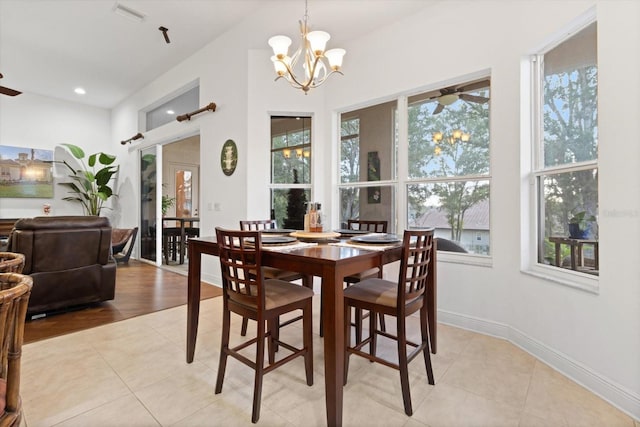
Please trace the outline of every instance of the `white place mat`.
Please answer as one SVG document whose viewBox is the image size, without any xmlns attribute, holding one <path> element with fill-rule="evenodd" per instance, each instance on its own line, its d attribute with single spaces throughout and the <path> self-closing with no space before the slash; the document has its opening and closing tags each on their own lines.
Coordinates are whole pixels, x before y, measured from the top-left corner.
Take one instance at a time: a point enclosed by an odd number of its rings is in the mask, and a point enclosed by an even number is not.
<svg viewBox="0 0 640 427">
<path fill-rule="evenodd" d="M 265 251 L 265 250 L 272 251 L 284 252 L 312 246 L 317 246 L 317 243 L 313 242 L 302 242 L 298 241 L 290 244 L 276 245 L 262 245 L 262 250 Z"/>
<path fill-rule="evenodd" d="M 335 243 L 330 243 L 330 245 L 348 247 L 370 250 L 375 251 L 383 251 L 388 249 L 393 248 L 398 246 L 398 244 L 389 245 L 375 244 L 369 244 L 359 243 L 348 241 L 343 241 Z"/>
</svg>

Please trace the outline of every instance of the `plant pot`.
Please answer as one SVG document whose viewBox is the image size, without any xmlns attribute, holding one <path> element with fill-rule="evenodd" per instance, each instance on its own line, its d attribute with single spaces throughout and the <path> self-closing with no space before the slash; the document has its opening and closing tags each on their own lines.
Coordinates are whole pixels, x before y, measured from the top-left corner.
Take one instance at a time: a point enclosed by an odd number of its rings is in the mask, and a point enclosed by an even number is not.
<svg viewBox="0 0 640 427">
<path fill-rule="evenodd" d="M 586 229 L 581 229 L 579 224 L 574 223 L 570 223 L 568 224 L 569 230 L 569 236 L 570 238 L 579 239 L 587 239 L 588 237 L 589 231 L 590 231 L 588 226 Z"/>
</svg>

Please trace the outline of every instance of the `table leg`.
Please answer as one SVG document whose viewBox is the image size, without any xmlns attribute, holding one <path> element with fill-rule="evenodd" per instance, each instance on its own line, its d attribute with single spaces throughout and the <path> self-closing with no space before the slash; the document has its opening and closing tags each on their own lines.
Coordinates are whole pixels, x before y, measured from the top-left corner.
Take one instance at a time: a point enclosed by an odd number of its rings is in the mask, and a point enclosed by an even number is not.
<svg viewBox="0 0 640 427">
<path fill-rule="evenodd" d="M 325 371 L 325 390 L 327 423 L 329 427 L 342 425 L 343 399 L 344 350 L 344 307 L 342 283 L 342 278 L 332 271 L 328 271 L 323 276 L 321 297 L 323 301 L 324 345 Z"/>
<path fill-rule="evenodd" d="M 199 315 L 201 288 L 201 252 L 195 249 L 193 245 L 189 245 L 189 261 L 188 290 L 187 313 L 187 363 L 192 363 L 194 359 L 196 341 Z"/>
<path fill-rule="evenodd" d="M 573 270 L 577 270 L 576 256 L 576 245 L 572 244 L 570 244 L 570 249 L 571 265 L 571 269 Z"/>
<path fill-rule="evenodd" d="M 561 244 L 557 242 L 555 244 L 555 262 L 556 266 L 561 267 Z"/>
</svg>

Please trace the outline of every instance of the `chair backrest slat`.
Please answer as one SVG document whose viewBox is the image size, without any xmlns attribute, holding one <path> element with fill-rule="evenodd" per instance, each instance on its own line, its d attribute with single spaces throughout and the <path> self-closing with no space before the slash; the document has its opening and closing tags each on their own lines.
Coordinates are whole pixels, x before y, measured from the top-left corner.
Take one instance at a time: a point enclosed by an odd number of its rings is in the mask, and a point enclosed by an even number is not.
<svg viewBox="0 0 640 427">
<path fill-rule="evenodd" d="M 348 225 L 348 229 L 374 232 L 381 233 L 387 233 L 388 225 L 388 221 L 384 220 L 361 220 L 349 219 L 347 223 Z"/>
<path fill-rule="evenodd" d="M 398 302 L 398 307 L 404 307 L 405 303 L 426 296 L 427 283 L 433 247 L 433 229 L 425 230 L 405 230 L 403 238 L 403 244 L 400 271 L 399 273 Z"/>
<path fill-rule="evenodd" d="M 264 306 L 263 278 L 260 266 L 261 260 L 261 236 L 259 231 L 226 230 L 216 226 L 216 237 L 220 252 L 219 257 L 222 275 L 224 297 L 241 304 L 250 305 L 260 308 Z"/>
</svg>

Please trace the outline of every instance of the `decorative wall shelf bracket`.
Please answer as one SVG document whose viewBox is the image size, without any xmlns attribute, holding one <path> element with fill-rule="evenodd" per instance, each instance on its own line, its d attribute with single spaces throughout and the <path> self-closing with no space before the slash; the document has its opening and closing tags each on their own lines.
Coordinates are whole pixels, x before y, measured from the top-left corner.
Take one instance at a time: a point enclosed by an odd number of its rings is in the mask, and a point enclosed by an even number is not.
<svg viewBox="0 0 640 427">
<path fill-rule="evenodd" d="M 215 112 L 216 108 L 216 104 L 212 101 L 211 103 L 204 107 L 195 111 L 181 115 L 180 115 L 176 117 L 177 121 L 181 122 L 185 120 L 190 120 L 192 116 L 193 116 L 202 112 L 207 111 Z"/>
</svg>

